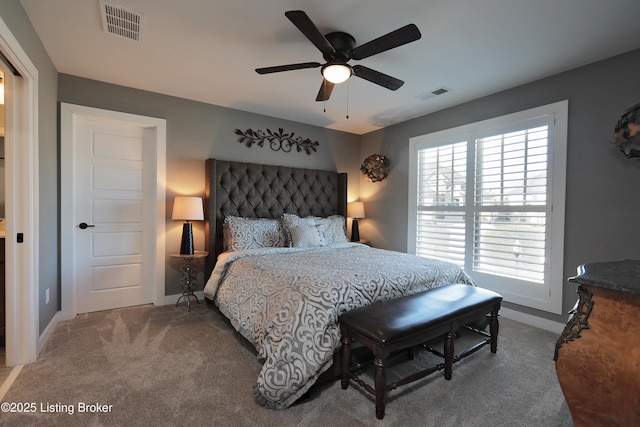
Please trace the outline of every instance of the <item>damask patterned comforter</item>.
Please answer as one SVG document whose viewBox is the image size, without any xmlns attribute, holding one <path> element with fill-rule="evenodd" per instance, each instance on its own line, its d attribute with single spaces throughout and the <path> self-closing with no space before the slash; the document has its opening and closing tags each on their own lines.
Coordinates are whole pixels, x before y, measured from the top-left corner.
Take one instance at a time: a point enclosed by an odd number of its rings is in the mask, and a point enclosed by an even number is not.
<svg viewBox="0 0 640 427">
<path fill-rule="evenodd" d="M 320 374 L 331 366 L 334 353 L 340 346 L 339 316 L 348 310 L 450 283 L 462 283 L 473 284 L 470 278 L 456 265 L 397 252 L 371 248 L 360 244 L 348 243 L 318 248 L 268 248 L 224 253 L 219 256 L 216 266 L 205 288 L 205 295 L 216 303 L 222 313 L 229 318 L 234 328 L 254 345 L 260 358 L 265 360 L 254 390 L 255 398 L 265 406 L 276 409 L 286 409 L 312 386 Z"/>
</svg>

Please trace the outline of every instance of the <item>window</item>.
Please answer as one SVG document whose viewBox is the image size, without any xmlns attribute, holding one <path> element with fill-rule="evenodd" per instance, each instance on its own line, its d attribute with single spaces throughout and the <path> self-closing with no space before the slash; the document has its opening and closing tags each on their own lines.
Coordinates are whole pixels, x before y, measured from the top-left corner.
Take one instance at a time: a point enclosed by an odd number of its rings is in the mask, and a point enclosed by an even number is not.
<svg viewBox="0 0 640 427">
<path fill-rule="evenodd" d="M 566 153 L 567 101 L 410 139 L 409 251 L 421 256 L 453 262 L 464 268 L 479 285 L 500 292 L 507 301 L 560 314 L 563 278 L 563 241 Z"/>
</svg>

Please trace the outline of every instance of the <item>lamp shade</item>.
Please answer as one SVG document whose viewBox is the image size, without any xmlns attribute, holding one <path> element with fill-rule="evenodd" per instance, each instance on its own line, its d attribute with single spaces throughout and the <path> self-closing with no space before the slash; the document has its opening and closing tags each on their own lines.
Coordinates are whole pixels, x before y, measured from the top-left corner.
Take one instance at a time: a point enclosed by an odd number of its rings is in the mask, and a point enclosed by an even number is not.
<svg viewBox="0 0 640 427">
<path fill-rule="evenodd" d="M 352 71 L 350 67 L 346 65 L 338 64 L 331 64 L 323 67 L 322 72 L 325 79 L 332 83 L 336 84 L 341 83 L 347 80 L 352 75 Z"/>
<path fill-rule="evenodd" d="M 204 220 L 203 202 L 201 197 L 190 197 L 178 196 L 180 197 L 175 197 L 172 215 L 172 220 Z"/>
<path fill-rule="evenodd" d="M 364 206 L 364 202 L 350 202 L 347 206 L 347 216 L 356 219 L 365 218 Z"/>
</svg>

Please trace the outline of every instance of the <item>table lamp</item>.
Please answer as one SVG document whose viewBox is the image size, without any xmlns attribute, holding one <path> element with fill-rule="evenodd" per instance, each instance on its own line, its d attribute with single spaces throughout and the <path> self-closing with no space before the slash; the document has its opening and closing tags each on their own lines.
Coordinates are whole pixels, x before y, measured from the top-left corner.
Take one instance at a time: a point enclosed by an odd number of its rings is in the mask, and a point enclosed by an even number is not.
<svg viewBox="0 0 640 427">
<path fill-rule="evenodd" d="M 350 202 L 347 206 L 347 216 L 352 218 L 352 222 L 351 241 L 356 242 L 360 240 L 358 224 L 358 219 L 365 218 L 364 207 L 364 202 Z"/>
<path fill-rule="evenodd" d="M 194 254 L 194 249 L 192 225 L 190 221 L 197 220 L 204 220 L 203 203 L 201 197 L 188 197 L 180 196 L 174 198 L 174 203 L 172 217 L 173 220 L 185 220 L 183 227 L 181 247 L 180 250 L 180 254 L 189 255 Z"/>
</svg>

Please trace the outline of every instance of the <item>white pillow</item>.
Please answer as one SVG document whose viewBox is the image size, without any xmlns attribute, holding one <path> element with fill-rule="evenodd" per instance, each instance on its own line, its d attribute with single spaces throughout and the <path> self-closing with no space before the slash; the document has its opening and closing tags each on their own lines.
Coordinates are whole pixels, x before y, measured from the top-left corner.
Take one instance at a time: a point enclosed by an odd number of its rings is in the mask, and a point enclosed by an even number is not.
<svg viewBox="0 0 640 427">
<path fill-rule="evenodd" d="M 314 225 L 303 225 L 299 226 L 291 226 L 289 229 L 291 236 L 291 246 L 296 248 L 325 246 L 326 244 L 318 226 Z"/>
<path fill-rule="evenodd" d="M 348 241 L 346 236 L 345 223 L 345 218 L 337 214 L 326 218 L 315 218 L 316 224 L 320 226 L 320 231 L 324 238 L 326 246 L 337 243 L 347 243 Z"/>
<path fill-rule="evenodd" d="M 343 243 L 347 242 L 346 233 L 344 225 L 344 219 L 341 215 L 336 215 L 325 218 L 313 217 L 312 216 L 301 218 L 294 214 L 283 214 L 283 220 L 289 235 L 290 242 L 292 247 L 313 247 L 330 245 L 336 243 Z"/>
</svg>

